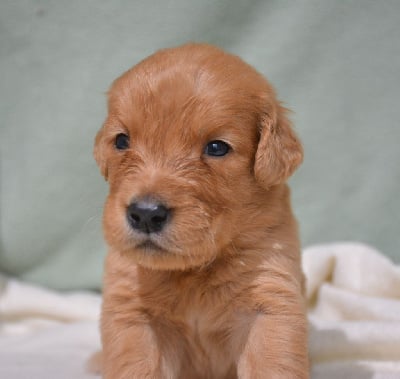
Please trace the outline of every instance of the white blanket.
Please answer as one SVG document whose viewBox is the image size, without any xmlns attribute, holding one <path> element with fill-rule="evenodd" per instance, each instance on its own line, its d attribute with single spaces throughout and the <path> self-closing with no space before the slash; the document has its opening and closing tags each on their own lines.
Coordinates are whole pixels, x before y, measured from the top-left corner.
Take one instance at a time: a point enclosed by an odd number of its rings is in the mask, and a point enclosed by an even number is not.
<svg viewBox="0 0 400 379">
<path fill-rule="evenodd" d="M 365 245 L 348 243 L 316 246 L 304 250 L 303 264 L 307 279 L 307 296 L 309 303 L 310 337 L 310 349 L 313 379 L 356 379 L 360 378 L 377 379 L 400 378 L 400 269 L 378 252 Z M 100 305 L 100 296 L 88 293 L 63 294 L 4 278 L 0 282 L 0 378 L 25 379 L 87 379 L 95 377 L 85 370 L 87 358 L 99 348 L 98 318 Z"/>
</svg>

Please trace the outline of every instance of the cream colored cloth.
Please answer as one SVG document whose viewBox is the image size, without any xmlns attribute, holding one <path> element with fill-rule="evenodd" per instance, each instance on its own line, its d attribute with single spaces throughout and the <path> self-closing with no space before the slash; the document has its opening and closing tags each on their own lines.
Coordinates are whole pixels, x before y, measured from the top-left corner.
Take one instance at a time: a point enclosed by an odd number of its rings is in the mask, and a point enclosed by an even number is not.
<svg viewBox="0 0 400 379">
<path fill-rule="evenodd" d="M 86 363 L 91 354 L 97 350 L 100 345 L 98 329 L 98 322 L 101 299 L 99 295 L 85 292 L 63 294 L 39 287 L 0 277 L 0 379 L 89 379 L 94 377 L 86 371 Z"/>
<path fill-rule="evenodd" d="M 312 377 L 321 379 L 400 378 L 400 269 L 384 256 L 370 247 L 360 244 L 345 243 L 316 246 L 304 250 L 303 265 L 307 280 L 307 296 L 309 303 L 310 337 L 310 350 L 312 362 Z"/>
<path fill-rule="evenodd" d="M 316 246 L 304 250 L 303 264 L 307 279 L 307 296 L 309 303 L 310 335 L 310 347 L 313 379 L 383 379 L 400 378 L 400 269 L 377 251 L 365 245 L 345 243 Z M 100 295 L 88 293 L 63 294 L 4 278 L 0 291 L 0 378 L 25 379 L 87 379 L 95 377 L 85 371 L 85 365 L 89 356 L 99 348 L 98 318 L 100 306 Z"/>
</svg>

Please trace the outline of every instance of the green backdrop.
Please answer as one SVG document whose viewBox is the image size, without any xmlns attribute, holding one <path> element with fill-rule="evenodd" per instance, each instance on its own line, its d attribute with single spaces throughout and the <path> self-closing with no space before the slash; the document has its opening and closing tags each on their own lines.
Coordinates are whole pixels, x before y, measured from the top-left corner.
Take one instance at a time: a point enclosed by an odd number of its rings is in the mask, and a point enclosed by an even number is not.
<svg viewBox="0 0 400 379">
<path fill-rule="evenodd" d="M 400 262 L 400 148 L 400 1 L 254 1 L 244 0 L 94 1 L 4 0 L 0 4 L 0 135 L 1 157 L 0 198 L 0 271 L 56 288 L 99 288 L 105 247 L 101 235 L 101 213 L 106 187 L 92 158 L 93 139 L 105 116 L 105 92 L 112 80 L 139 60 L 159 48 L 194 41 L 213 43 L 241 56 L 269 78 L 288 107 L 294 110 L 293 119 L 305 148 L 305 163 L 291 180 L 294 208 L 300 221 L 303 245 L 335 241 L 354 240 L 371 244 Z"/>
</svg>

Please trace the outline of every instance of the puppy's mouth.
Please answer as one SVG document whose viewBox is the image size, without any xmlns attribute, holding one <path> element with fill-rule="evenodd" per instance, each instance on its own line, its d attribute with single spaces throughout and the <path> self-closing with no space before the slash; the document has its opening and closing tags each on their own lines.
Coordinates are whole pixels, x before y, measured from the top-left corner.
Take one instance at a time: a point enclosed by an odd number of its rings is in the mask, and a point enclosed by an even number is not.
<svg viewBox="0 0 400 379">
<path fill-rule="evenodd" d="M 135 247 L 138 249 L 140 249 L 146 252 L 153 253 L 166 253 L 167 251 L 156 243 L 151 240 L 148 240 L 148 239 L 140 243 Z"/>
</svg>

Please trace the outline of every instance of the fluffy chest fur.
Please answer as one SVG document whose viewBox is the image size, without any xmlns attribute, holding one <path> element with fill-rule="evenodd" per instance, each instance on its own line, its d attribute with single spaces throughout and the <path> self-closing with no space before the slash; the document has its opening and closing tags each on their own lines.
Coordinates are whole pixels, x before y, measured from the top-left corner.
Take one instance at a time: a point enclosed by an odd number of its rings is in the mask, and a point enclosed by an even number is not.
<svg viewBox="0 0 400 379">
<path fill-rule="evenodd" d="M 177 362 L 179 378 L 236 378 L 235 364 L 248 337 L 251 325 L 260 312 L 273 308 L 276 301 L 276 295 L 289 299 L 298 297 L 298 287 L 302 274 L 288 271 L 285 264 L 272 266 L 281 250 L 271 246 L 263 255 L 258 251 L 249 251 L 244 255 L 225 255 L 226 259 L 220 259 L 205 267 L 184 272 L 164 272 L 130 265 L 129 256 L 118 254 L 109 254 L 106 275 L 105 302 L 103 313 L 105 325 L 109 314 L 115 314 L 114 299 L 118 302 L 118 319 L 125 324 L 150 324 L 161 351 L 174 352 L 169 360 Z M 282 290 L 283 288 L 292 288 L 294 292 Z"/>
<path fill-rule="evenodd" d="M 179 378 L 213 378 L 234 378 L 234 358 L 237 354 L 239 343 L 237 330 L 243 333 L 243 329 L 239 324 L 245 320 L 244 312 L 240 309 L 238 299 L 241 287 L 231 281 L 221 281 L 216 272 L 205 268 L 201 271 L 168 273 L 154 271 L 130 265 L 126 257 L 110 254 L 108 258 L 103 310 L 103 326 L 107 329 L 107 321 L 112 314 L 115 316 L 115 307 L 118 306 L 118 319 L 120 323 L 141 325 L 143 323 L 150 324 L 161 351 L 173 353 L 169 360 L 177 362 Z M 124 304 L 122 310 L 120 304 Z"/>
</svg>

